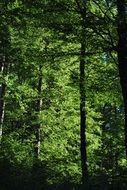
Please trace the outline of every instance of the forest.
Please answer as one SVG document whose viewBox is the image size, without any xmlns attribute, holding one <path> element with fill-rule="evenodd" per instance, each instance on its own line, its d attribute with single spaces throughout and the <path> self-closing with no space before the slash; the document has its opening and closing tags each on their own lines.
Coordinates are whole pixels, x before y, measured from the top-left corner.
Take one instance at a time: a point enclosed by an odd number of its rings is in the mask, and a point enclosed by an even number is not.
<svg viewBox="0 0 127 190">
<path fill-rule="evenodd" d="M 0 0 L 0 99 L 0 190 L 110 190 L 127 190 L 127 0 Z"/>
</svg>

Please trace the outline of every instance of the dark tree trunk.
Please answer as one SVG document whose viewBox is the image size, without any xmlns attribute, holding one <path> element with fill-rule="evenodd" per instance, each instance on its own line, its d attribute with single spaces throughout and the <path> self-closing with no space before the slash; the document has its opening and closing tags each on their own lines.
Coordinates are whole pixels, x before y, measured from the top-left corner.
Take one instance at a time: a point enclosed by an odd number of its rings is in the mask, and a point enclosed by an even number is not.
<svg viewBox="0 0 127 190">
<path fill-rule="evenodd" d="M 80 68 L 80 131 L 81 145 L 80 149 L 81 153 L 81 159 L 82 175 L 82 183 L 85 184 L 87 183 L 88 179 L 88 175 L 87 158 L 87 152 L 86 148 L 87 150 L 86 143 L 86 120 L 85 103 L 85 73 L 85 48 L 83 44 L 81 46 L 81 51 Z"/>
<path fill-rule="evenodd" d="M 126 157 L 127 155 L 127 11 L 126 13 L 127 7 L 127 1 L 125 0 L 117 0 L 118 19 L 118 38 L 119 36 L 118 45 L 118 66 L 119 70 L 120 82 L 122 89 L 123 98 L 124 102 L 125 118 L 125 141 Z"/>
<path fill-rule="evenodd" d="M 88 183 L 88 172 L 87 157 L 87 153 L 86 136 L 86 110 L 85 112 L 86 107 L 85 103 L 86 101 L 85 84 L 85 67 L 86 61 L 85 63 L 86 53 L 86 17 L 86 8 L 87 0 L 75 0 L 77 5 L 77 7 L 80 13 L 81 17 L 81 25 L 82 29 L 81 36 L 81 46 L 80 63 L 80 138 L 81 140 L 80 145 L 81 161 L 82 177 L 82 181 L 83 187 L 86 187 L 87 189 Z"/>
</svg>

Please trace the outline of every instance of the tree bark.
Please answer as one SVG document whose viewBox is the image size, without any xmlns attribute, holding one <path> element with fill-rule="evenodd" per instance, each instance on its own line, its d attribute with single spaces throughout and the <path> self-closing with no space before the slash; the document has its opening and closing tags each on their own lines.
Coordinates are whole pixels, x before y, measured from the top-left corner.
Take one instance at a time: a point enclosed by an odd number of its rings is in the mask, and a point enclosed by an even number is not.
<svg viewBox="0 0 127 190">
<path fill-rule="evenodd" d="M 81 25 L 82 29 L 81 36 L 81 46 L 80 63 L 80 140 L 81 138 L 80 146 L 81 160 L 82 178 L 82 183 L 84 187 L 88 185 L 88 173 L 87 156 L 87 151 L 86 134 L 86 112 L 85 110 L 86 106 L 85 101 L 86 103 L 85 83 L 85 67 L 86 61 L 85 63 L 86 53 L 86 5 L 87 1 L 82 1 L 76 0 L 77 6 L 79 10 L 81 17 Z"/>
<path fill-rule="evenodd" d="M 3 128 L 4 117 L 5 107 L 5 103 L 4 99 L 5 93 L 6 85 L 3 81 L 0 85 L 0 142 L 2 142 L 2 138 Z M 5 64 L 2 60 L 2 63 L 0 63 L 1 64 L 0 67 L 1 74 L 2 76 L 5 70 Z"/>
<path fill-rule="evenodd" d="M 5 21 L 7 16 L 6 10 L 7 12 L 7 2 L 3 2 L 1 5 L 2 14 L 5 15 L 1 18 L 0 33 L 0 43 L 1 47 L 0 56 L 0 144 L 2 141 L 3 125 L 4 121 L 5 105 L 4 96 L 5 98 L 6 85 L 5 76 L 7 76 L 9 64 L 9 52 L 11 47 L 10 46 L 10 35 L 7 24 Z"/>
<path fill-rule="evenodd" d="M 41 128 L 40 123 L 38 117 L 39 114 L 41 110 L 42 104 L 42 100 L 41 96 L 42 92 L 42 67 L 40 64 L 39 68 L 39 72 L 38 83 L 37 89 L 38 93 L 38 98 L 36 102 L 36 107 L 35 109 L 37 116 L 36 120 L 37 124 L 35 126 L 35 135 L 36 139 L 35 146 L 35 158 L 39 159 L 40 153 L 40 143 L 41 139 L 40 135 L 41 137 L 40 132 L 40 126 Z"/>
<path fill-rule="evenodd" d="M 118 18 L 118 50 L 117 49 L 118 56 L 118 68 L 119 70 L 120 82 L 122 90 L 123 99 L 124 103 L 125 119 L 125 142 L 126 158 L 127 156 L 127 10 L 127 1 L 125 0 L 117 0 L 117 4 Z"/>
<path fill-rule="evenodd" d="M 85 48 L 83 44 L 81 44 L 81 51 L 80 68 L 80 132 L 81 144 L 80 148 L 81 154 L 81 159 L 82 175 L 82 183 L 85 184 L 87 183 L 88 179 L 88 174 L 87 159 L 87 155 L 86 138 L 86 118 L 85 103 L 86 99 L 85 101 L 85 59 L 84 61 L 85 55 L 85 51 L 84 47 Z"/>
</svg>

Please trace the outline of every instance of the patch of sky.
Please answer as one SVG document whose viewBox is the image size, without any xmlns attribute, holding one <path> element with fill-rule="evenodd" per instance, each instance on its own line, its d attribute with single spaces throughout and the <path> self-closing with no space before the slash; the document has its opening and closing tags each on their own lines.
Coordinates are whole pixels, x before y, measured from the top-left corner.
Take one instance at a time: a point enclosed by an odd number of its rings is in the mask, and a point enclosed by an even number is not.
<svg viewBox="0 0 127 190">
<path fill-rule="evenodd" d="M 109 55 L 108 52 L 104 52 L 102 55 L 102 58 L 105 64 L 107 64 L 109 59 Z"/>
</svg>

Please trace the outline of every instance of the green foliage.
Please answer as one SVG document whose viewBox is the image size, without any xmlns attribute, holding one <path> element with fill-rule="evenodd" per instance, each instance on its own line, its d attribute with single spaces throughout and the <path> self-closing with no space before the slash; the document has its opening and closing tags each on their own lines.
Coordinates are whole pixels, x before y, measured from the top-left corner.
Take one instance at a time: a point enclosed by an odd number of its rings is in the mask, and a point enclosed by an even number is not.
<svg viewBox="0 0 127 190">
<path fill-rule="evenodd" d="M 8 58 L 9 66 L 7 74 L 0 73 L 0 84 L 6 83 L 6 92 L 4 97 L 5 105 L 5 114 L 0 154 L 0 165 L 3 177 L 0 176 L 2 184 L 2 190 L 17 189 L 21 190 L 57 189 L 65 187 L 72 189 L 76 188 L 81 182 L 80 135 L 80 91 L 79 87 L 80 79 L 79 67 L 81 42 L 83 38 L 81 31 L 82 15 L 75 1 L 56 0 L 54 1 L 24 1 L 18 0 L 14 1 L 3 2 L 3 12 L 1 29 L 6 25 L 6 30 L 1 34 L 2 38 L 6 32 L 7 40 L 6 50 L 0 54 Z M 116 53 L 114 49 L 116 45 L 118 37 L 116 31 L 116 6 L 113 2 L 109 8 L 105 1 L 89 1 L 87 4 L 86 53 L 85 78 L 86 114 L 87 160 L 88 158 L 89 180 L 90 186 L 94 189 L 101 188 L 105 185 L 106 189 L 111 187 L 121 189 L 116 184 L 120 183 L 123 189 L 125 188 L 127 172 L 124 145 L 123 112 L 123 107 L 116 60 Z M 37 141 L 36 130 L 39 125 L 41 141 L 39 158 L 36 160 L 34 151 Z M 42 93 L 38 92 L 38 81 L 40 76 L 42 76 Z M 43 101 L 39 112 L 37 109 L 37 100 Z"/>
</svg>

